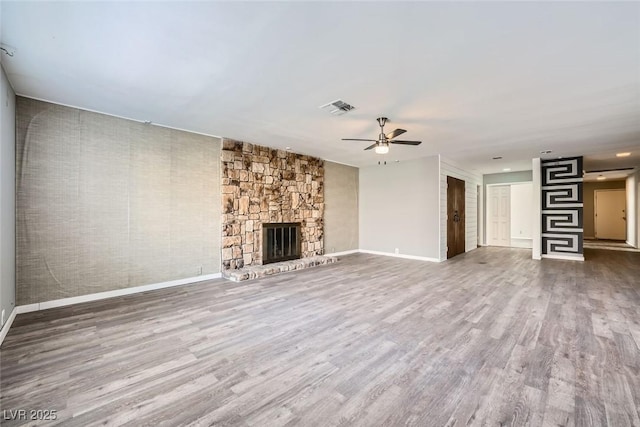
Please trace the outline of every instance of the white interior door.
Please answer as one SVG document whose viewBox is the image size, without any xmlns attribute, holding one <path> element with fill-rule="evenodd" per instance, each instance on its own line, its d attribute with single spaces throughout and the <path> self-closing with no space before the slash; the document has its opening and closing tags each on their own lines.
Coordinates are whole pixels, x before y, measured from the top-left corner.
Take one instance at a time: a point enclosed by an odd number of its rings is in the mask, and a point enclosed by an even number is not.
<svg viewBox="0 0 640 427">
<path fill-rule="evenodd" d="M 595 217 L 594 221 L 595 227 L 595 237 L 599 239 L 626 240 L 626 198 L 624 189 L 618 190 L 595 190 L 594 198 L 595 210 Z"/>
<path fill-rule="evenodd" d="M 488 245 L 495 246 L 511 246 L 510 209 L 510 185 L 503 186 L 494 186 L 488 187 L 488 222 L 489 226 L 488 235 Z"/>
</svg>

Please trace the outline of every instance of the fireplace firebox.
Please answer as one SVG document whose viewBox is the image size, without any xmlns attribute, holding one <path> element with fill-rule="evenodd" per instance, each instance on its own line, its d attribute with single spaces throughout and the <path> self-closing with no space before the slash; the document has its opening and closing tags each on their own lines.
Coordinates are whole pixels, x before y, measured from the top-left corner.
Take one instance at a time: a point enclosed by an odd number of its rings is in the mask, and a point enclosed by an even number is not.
<svg viewBox="0 0 640 427">
<path fill-rule="evenodd" d="M 301 223 L 262 223 L 262 265 L 271 263 L 301 258 Z"/>
</svg>

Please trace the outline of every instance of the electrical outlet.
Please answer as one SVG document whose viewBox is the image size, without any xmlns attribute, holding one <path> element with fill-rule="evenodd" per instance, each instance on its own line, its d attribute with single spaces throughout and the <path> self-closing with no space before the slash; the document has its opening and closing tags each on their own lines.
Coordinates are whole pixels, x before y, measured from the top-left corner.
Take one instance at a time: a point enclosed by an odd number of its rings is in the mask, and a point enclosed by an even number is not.
<svg viewBox="0 0 640 427">
<path fill-rule="evenodd" d="M 399 254 L 399 248 L 395 248 L 395 254 Z"/>
<path fill-rule="evenodd" d="M 5 309 L 3 309 L 1 313 L 1 319 L 0 324 L 3 325 L 4 325 L 5 321 Z"/>
<path fill-rule="evenodd" d="M 202 275 L 202 267 L 201 265 L 198 269 L 198 273 L 196 274 L 201 275 Z"/>
</svg>

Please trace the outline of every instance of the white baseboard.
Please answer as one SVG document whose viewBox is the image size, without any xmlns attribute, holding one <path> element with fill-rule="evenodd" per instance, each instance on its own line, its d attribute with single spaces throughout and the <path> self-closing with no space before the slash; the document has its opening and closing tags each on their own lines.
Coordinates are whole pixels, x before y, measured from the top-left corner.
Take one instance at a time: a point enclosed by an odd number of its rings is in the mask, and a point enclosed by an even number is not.
<svg viewBox="0 0 640 427">
<path fill-rule="evenodd" d="M 542 257 L 544 259 L 554 259 L 563 260 L 580 261 L 584 261 L 584 256 L 582 255 L 563 255 L 547 254 L 543 254 Z"/>
<path fill-rule="evenodd" d="M 510 241 L 511 247 L 517 248 L 521 248 L 532 249 L 532 238 L 511 237 Z"/>
<path fill-rule="evenodd" d="M 341 256 L 353 254 L 361 252 L 358 250 L 360 249 L 352 249 L 354 250 L 349 250 L 345 251 L 330 253 L 324 255 L 326 256 Z"/>
<path fill-rule="evenodd" d="M 176 280 L 121 289 L 90 294 L 74 297 L 60 299 L 19 306 L 16 309 L 18 314 L 25 313 L 59 307 L 105 299 L 165 288 L 190 284 L 203 281 L 221 278 L 221 273 L 211 274 Z"/>
<path fill-rule="evenodd" d="M 28 312 L 38 311 L 39 309 L 40 304 L 38 303 L 34 303 L 32 304 L 17 306 L 16 307 L 17 314 L 30 313 Z"/>
<path fill-rule="evenodd" d="M 8 333 L 9 330 L 16 316 L 17 312 L 17 307 L 14 307 L 9 316 L 7 320 L 0 331 L 0 347 L 2 344 L 4 339 Z"/>
<path fill-rule="evenodd" d="M 407 259 L 424 261 L 435 262 L 441 262 L 441 260 L 434 258 L 418 256 L 401 254 L 390 253 L 378 251 L 373 251 L 369 250 L 359 249 L 359 252 L 369 254 L 380 255 Z"/>
</svg>

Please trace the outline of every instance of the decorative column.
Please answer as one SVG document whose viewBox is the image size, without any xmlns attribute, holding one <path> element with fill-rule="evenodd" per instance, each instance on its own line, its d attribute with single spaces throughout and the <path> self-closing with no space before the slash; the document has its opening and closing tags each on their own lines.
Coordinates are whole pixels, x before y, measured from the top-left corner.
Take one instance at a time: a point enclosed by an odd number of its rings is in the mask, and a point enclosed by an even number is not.
<svg viewBox="0 0 640 427">
<path fill-rule="evenodd" d="M 583 251 L 583 157 L 578 157 L 541 161 L 542 227 L 542 257 L 577 260 L 584 260 Z"/>
</svg>

